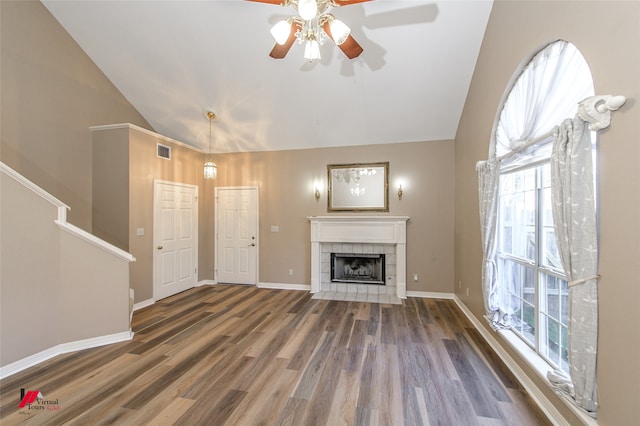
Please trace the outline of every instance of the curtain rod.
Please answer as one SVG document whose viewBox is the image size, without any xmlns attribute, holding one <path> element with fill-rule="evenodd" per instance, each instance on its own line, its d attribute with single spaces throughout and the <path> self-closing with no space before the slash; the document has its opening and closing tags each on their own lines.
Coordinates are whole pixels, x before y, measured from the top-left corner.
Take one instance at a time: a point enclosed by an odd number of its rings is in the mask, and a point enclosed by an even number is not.
<svg viewBox="0 0 640 426">
<path fill-rule="evenodd" d="M 620 95 L 616 96 L 608 95 L 593 95 L 578 103 L 578 111 L 576 116 L 589 124 L 589 129 L 593 131 L 597 131 L 610 126 L 610 113 L 620 108 L 626 101 L 626 97 Z M 496 161 L 501 161 L 526 149 L 533 145 L 542 141 L 552 136 L 555 130 L 555 128 L 539 136 L 528 141 L 516 149 L 496 158 Z"/>
<path fill-rule="evenodd" d="M 516 149 L 509 152 L 501 156 L 496 158 L 497 161 L 501 161 L 514 155 L 528 148 L 533 145 L 534 145 L 554 135 L 555 128 L 543 134 L 528 141 Z"/>
</svg>

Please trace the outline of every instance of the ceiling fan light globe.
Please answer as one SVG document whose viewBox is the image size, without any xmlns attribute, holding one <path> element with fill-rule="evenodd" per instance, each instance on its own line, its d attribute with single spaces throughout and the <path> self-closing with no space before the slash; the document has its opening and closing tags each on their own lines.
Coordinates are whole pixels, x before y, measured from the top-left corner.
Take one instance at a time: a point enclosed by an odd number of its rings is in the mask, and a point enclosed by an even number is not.
<svg viewBox="0 0 640 426">
<path fill-rule="evenodd" d="M 291 24 L 285 20 L 281 20 L 272 27 L 270 31 L 277 44 L 284 45 L 288 39 L 291 31 Z"/>
<path fill-rule="evenodd" d="M 334 41 L 337 45 L 341 45 L 346 41 L 350 34 L 350 28 L 343 22 L 337 19 L 335 19 L 330 22 L 329 27 L 330 27 L 331 35 Z"/>
<path fill-rule="evenodd" d="M 317 14 L 318 10 L 318 6 L 316 0 L 300 0 L 298 3 L 298 12 L 300 16 L 303 20 L 308 21 L 312 20 Z"/>
</svg>

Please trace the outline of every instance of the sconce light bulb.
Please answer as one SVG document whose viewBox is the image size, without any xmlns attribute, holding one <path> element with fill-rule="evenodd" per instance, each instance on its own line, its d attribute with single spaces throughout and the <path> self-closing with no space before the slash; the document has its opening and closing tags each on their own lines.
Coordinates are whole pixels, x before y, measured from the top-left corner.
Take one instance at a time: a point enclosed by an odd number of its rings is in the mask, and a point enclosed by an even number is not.
<svg viewBox="0 0 640 426">
<path fill-rule="evenodd" d="M 314 194 L 316 201 L 318 201 L 320 197 L 320 192 L 318 188 L 316 186 Z"/>
<path fill-rule="evenodd" d="M 403 196 L 403 190 L 402 185 L 399 185 L 398 192 L 398 199 L 401 200 Z"/>
</svg>

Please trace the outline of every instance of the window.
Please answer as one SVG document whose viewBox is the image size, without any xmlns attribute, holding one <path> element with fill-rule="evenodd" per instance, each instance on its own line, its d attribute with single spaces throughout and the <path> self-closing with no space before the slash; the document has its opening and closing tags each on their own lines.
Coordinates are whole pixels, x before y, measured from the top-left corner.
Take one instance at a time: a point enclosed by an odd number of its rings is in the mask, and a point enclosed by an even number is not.
<svg viewBox="0 0 640 426">
<path fill-rule="evenodd" d="M 548 361 L 557 367 L 568 372 L 567 334 L 568 320 L 568 285 L 557 250 L 551 207 L 550 168 L 548 162 L 540 164 L 501 174 L 499 185 L 497 273 L 498 284 L 502 289 L 509 312 L 513 331 Z"/>
</svg>

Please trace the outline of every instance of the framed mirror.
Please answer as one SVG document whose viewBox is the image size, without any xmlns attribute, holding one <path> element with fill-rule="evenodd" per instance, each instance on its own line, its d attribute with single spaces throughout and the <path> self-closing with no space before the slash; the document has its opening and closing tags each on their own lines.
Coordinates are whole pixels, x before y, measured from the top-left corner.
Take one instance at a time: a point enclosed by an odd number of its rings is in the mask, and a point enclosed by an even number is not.
<svg viewBox="0 0 640 426">
<path fill-rule="evenodd" d="M 328 165 L 328 212 L 347 211 L 377 211 L 388 212 L 388 161 L 379 163 L 349 164 L 340 164 Z"/>
</svg>

